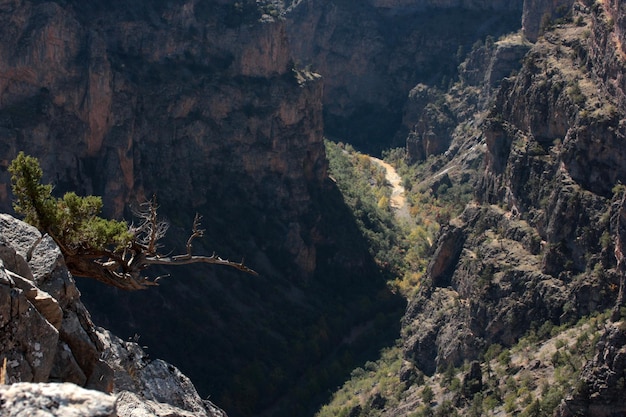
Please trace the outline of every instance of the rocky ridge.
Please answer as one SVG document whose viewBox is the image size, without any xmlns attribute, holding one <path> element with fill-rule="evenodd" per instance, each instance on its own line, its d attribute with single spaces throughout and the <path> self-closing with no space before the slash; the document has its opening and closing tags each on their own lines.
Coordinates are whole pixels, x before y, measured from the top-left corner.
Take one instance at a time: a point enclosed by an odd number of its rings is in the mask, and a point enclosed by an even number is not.
<svg viewBox="0 0 626 417">
<path fill-rule="evenodd" d="M 572 6 L 570 22 L 545 33 L 529 51 L 518 75 L 503 80 L 494 104 L 482 126 L 486 146 L 485 169 L 480 180 L 477 205 L 469 206 L 461 217 L 452 222 L 442 232 L 427 274 L 427 285 L 410 304 L 404 320 L 404 356 L 419 369 L 430 373 L 477 358 L 493 343 L 512 347 L 530 328 L 549 322 L 558 325 L 614 307 L 621 278 L 613 252 L 613 241 L 617 228 L 616 218 L 619 211 L 620 191 L 614 187 L 622 182 L 624 160 L 620 143 L 625 138 L 619 121 L 626 110 L 621 104 L 619 90 L 606 68 L 616 65 L 615 52 L 604 54 L 599 61 L 598 42 L 606 49 L 620 48 L 617 42 L 605 44 L 607 11 L 597 3 L 592 7 L 578 1 Z M 605 393 L 595 381 L 604 366 L 589 362 L 582 375 L 589 388 L 575 398 L 585 404 L 586 415 L 603 415 L 607 411 L 593 405 L 605 402 L 619 408 L 614 393 Z M 608 365 L 617 376 L 623 372 L 619 360 Z M 621 352 L 620 338 L 604 336 L 619 343 L 610 349 Z M 601 357 L 604 344 L 600 344 L 597 358 Z"/>
<path fill-rule="evenodd" d="M 41 235 L 36 229 L 3 213 L 0 217 L 1 267 L 0 296 L 3 300 L 1 314 L 3 331 L 0 340 L 0 356 L 3 362 L 3 382 L 10 385 L 0 385 L 0 413 L 7 416 L 30 415 L 64 416 L 68 415 L 95 416 L 207 416 L 220 417 L 226 414 L 211 403 L 200 398 L 190 380 L 172 365 L 157 359 L 150 359 L 137 343 L 123 341 L 105 330 L 94 325 L 88 312 L 82 303 L 74 279 L 67 270 L 59 249 L 49 237 Z"/>
<path fill-rule="evenodd" d="M 389 376 L 370 379 L 344 386 L 335 409 L 355 416 L 448 415 L 515 415 L 602 416 L 623 414 L 624 389 L 623 222 L 624 125 L 623 83 L 624 63 L 620 41 L 625 12 L 612 2 L 575 1 L 557 14 L 565 17 L 544 27 L 546 31 L 531 44 L 521 39 L 518 52 L 524 56 L 517 70 L 503 77 L 484 76 L 495 49 L 489 42 L 473 50 L 459 69 L 461 82 L 444 92 L 422 84 L 410 93 L 416 110 L 405 119 L 418 137 L 439 136 L 451 146 L 440 148 L 424 163 L 428 186 L 444 175 L 455 184 L 467 169 L 468 155 L 481 153 L 474 200 L 461 215 L 442 227 L 426 272 L 406 310 L 398 351 L 365 371 Z M 424 148 L 408 141 L 409 156 L 419 160 L 425 157 Z M 544 2 L 550 13 L 557 2 Z M 597 322 L 584 331 L 590 316 Z M 526 2 L 528 7 L 539 7 L 539 2 Z"/>
</svg>

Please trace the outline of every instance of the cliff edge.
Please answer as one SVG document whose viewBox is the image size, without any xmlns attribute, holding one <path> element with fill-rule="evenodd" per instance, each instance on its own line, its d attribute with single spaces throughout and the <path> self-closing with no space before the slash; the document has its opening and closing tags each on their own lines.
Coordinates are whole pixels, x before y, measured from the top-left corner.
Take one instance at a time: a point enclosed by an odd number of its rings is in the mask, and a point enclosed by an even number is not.
<svg viewBox="0 0 626 417">
<path fill-rule="evenodd" d="M 226 417 L 225 413 L 211 403 L 200 398 L 190 380 L 175 367 L 163 361 L 150 358 L 136 342 L 124 342 L 105 329 L 95 326 L 82 302 L 73 277 L 66 269 L 60 250 L 48 236 L 43 236 L 34 228 L 6 214 L 0 214 L 0 323 L 3 330 L 0 336 L 0 359 L 3 363 L 2 382 L 9 385 L 0 385 L 0 412 L 3 416 L 38 415 L 63 416 L 70 412 L 83 416 L 135 416 L 140 415 Z"/>
</svg>

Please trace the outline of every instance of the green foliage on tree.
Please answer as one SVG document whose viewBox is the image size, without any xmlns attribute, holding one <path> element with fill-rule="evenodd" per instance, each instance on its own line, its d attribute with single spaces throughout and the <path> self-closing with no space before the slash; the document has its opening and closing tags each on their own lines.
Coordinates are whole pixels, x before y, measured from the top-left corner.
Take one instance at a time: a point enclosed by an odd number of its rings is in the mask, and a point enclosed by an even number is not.
<svg viewBox="0 0 626 417">
<path fill-rule="evenodd" d="M 51 236 L 64 252 L 73 254 L 78 251 L 95 253 L 104 251 L 124 248 L 132 241 L 133 237 L 126 222 L 106 219 L 100 217 L 102 209 L 102 197 L 94 196 L 80 197 L 73 192 L 68 192 L 60 200 L 52 196 L 53 187 L 49 184 L 41 184 L 43 173 L 37 159 L 20 152 L 10 165 L 9 170 L 12 175 L 11 180 L 13 193 L 16 199 L 13 205 L 16 212 L 25 216 L 25 221 Z"/>
</svg>

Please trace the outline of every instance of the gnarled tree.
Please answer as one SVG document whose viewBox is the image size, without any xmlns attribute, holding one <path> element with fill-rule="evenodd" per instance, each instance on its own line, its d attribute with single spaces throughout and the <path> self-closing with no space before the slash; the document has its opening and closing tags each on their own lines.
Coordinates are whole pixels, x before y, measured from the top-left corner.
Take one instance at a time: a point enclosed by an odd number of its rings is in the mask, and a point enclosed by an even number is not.
<svg viewBox="0 0 626 417">
<path fill-rule="evenodd" d="M 257 274 L 241 262 L 231 262 L 214 254 L 210 256 L 194 255 L 192 251 L 193 240 L 203 236 L 203 231 L 200 227 L 200 217 L 196 214 L 186 246 L 186 253 L 178 255 L 166 255 L 159 253 L 159 241 L 166 235 L 168 223 L 158 220 L 156 199 L 143 204 L 136 213 L 139 220 L 137 225 L 101 218 L 102 198 L 95 196 L 81 197 L 72 192 L 67 193 L 61 198 L 52 197 L 53 186 L 41 184 L 43 173 L 37 159 L 20 152 L 10 165 L 12 190 L 15 197 L 14 210 L 25 216 L 25 221 L 36 227 L 43 233 L 48 235 L 56 242 L 64 256 L 69 271 L 74 275 L 91 278 L 125 290 L 138 290 L 157 285 L 160 277 L 151 279 L 143 275 L 143 271 L 152 265 L 181 265 L 195 263 L 205 263 L 229 266 L 251 274 Z"/>
</svg>

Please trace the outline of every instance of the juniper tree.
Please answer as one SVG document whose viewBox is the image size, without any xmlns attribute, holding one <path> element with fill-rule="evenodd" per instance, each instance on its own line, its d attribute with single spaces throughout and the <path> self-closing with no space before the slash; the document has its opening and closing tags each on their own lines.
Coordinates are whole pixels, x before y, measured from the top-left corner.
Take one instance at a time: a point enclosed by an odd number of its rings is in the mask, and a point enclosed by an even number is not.
<svg viewBox="0 0 626 417">
<path fill-rule="evenodd" d="M 144 203 L 136 213 L 138 220 L 137 225 L 101 217 L 102 199 L 98 196 L 79 196 L 73 192 L 68 192 L 61 198 L 53 197 L 53 185 L 41 183 L 43 173 L 37 159 L 20 152 L 10 165 L 12 191 L 15 197 L 14 208 L 16 212 L 25 216 L 24 220 L 52 238 L 60 248 L 70 272 L 74 275 L 91 278 L 125 290 L 139 290 L 158 284 L 159 277 L 151 279 L 142 274 L 144 270 L 152 265 L 179 265 L 195 263 L 205 263 L 229 266 L 248 273 L 257 274 L 242 263 L 238 263 L 223 259 L 214 254 L 210 256 L 193 255 L 192 250 L 193 240 L 203 236 L 204 231 L 200 227 L 200 216 L 196 215 L 186 246 L 186 253 L 175 255 L 159 253 L 160 241 L 167 232 L 168 224 L 160 220 L 157 214 L 158 207 L 155 199 Z"/>
</svg>

